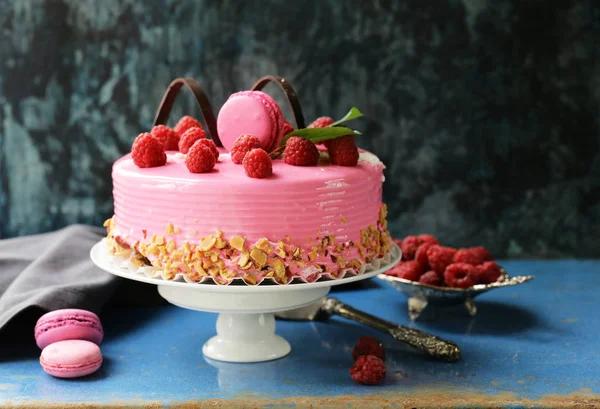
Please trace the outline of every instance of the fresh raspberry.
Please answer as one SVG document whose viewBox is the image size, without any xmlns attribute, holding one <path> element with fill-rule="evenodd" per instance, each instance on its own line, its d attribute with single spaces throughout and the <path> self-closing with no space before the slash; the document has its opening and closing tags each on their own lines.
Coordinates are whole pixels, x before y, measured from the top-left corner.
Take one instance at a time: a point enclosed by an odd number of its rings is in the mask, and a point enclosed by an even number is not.
<svg viewBox="0 0 600 409">
<path fill-rule="evenodd" d="M 500 278 L 502 274 L 501 269 L 497 263 L 492 261 L 487 261 L 482 264 L 475 267 L 475 278 L 476 284 L 490 284 L 496 282 Z"/>
<path fill-rule="evenodd" d="M 166 161 L 166 155 L 164 147 L 151 133 L 141 133 L 134 141 L 132 147 L 132 157 L 134 164 L 141 168 L 155 167 L 165 165 Z"/>
<path fill-rule="evenodd" d="M 386 372 L 386 367 L 383 360 L 373 355 L 365 355 L 358 357 L 354 365 L 350 370 L 351 378 L 357 383 L 365 385 L 374 385 L 380 383 L 385 378 Z"/>
<path fill-rule="evenodd" d="M 178 145 L 179 149 L 181 153 L 187 154 L 192 145 L 198 140 L 206 138 L 206 133 L 202 128 L 198 127 L 191 127 L 181 135 Z"/>
<path fill-rule="evenodd" d="M 447 266 L 452 264 L 454 255 L 455 255 L 456 251 L 455 249 L 438 245 L 431 245 L 427 251 L 427 256 L 429 264 L 432 270 L 441 275 L 445 272 Z"/>
<path fill-rule="evenodd" d="M 463 249 L 459 249 L 455 255 L 453 261 L 455 263 L 465 263 L 470 264 L 476 266 L 481 264 L 492 259 L 491 255 L 488 250 L 483 247 L 472 247 L 474 248 Z"/>
<path fill-rule="evenodd" d="M 210 148 L 205 145 L 201 142 L 203 140 L 198 140 L 190 148 L 186 157 L 186 166 L 191 173 L 205 173 L 210 172 L 214 168 L 216 160 Z"/>
<path fill-rule="evenodd" d="M 353 349 L 352 354 L 353 360 L 356 361 L 360 356 L 367 355 L 373 355 L 381 359 L 381 360 L 385 360 L 385 351 L 382 345 L 376 338 L 368 336 L 363 336 L 359 338 L 359 339 Z"/>
<path fill-rule="evenodd" d="M 429 243 L 422 243 L 418 248 L 415 254 L 415 261 L 417 261 L 423 268 L 425 270 L 429 268 L 429 262 L 427 254 L 427 250 L 433 245 Z"/>
<path fill-rule="evenodd" d="M 219 152 L 216 146 L 212 140 L 208 139 L 204 138 L 206 139 L 200 139 L 196 142 L 207 147 L 211 150 L 211 152 L 215 158 L 215 162 L 218 161 L 219 156 Z"/>
<path fill-rule="evenodd" d="M 475 267 L 469 264 L 463 263 L 455 263 L 447 266 L 444 275 L 445 281 L 449 287 L 465 288 L 469 288 L 475 284 Z"/>
<path fill-rule="evenodd" d="M 442 284 L 442 280 L 440 276 L 434 271 L 431 270 L 423 274 L 419 279 L 420 283 L 434 286 L 438 286 Z"/>
<path fill-rule="evenodd" d="M 355 142 L 355 135 L 345 135 L 331 140 L 326 144 L 329 155 L 330 161 L 333 164 L 344 166 L 357 166 L 359 155 Z"/>
<path fill-rule="evenodd" d="M 284 155 L 284 159 L 285 163 L 296 166 L 313 166 L 317 164 L 319 159 L 319 152 L 315 144 L 306 139 L 301 137 L 294 136 L 287 139 Z"/>
<path fill-rule="evenodd" d="M 232 160 L 235 164 L 242 164 L 245 155 L 253 149 L 262 148 L 259 140 L 256 136 L 247 134 L 243 134 L 238 137 L 235 141 L 230 153 Z"/>
<path fill-rule="evenodd" d="M 309 123 L 308 128 L 324 128 L 330 125 L 334 122 L 332 118 L 327 116 L 323 116 L 318 118 L 310 124 Z"/>
<path fill-rule="evenodd" d="M 416 236 L 408 236 L 401 241 L 402 256 L 402 260 L 414 260 L 416 252 L 420 245 L 422 244 L 420 239 Z"/>
<path fill-rule="evenodd" d="M 176 131 L 179 136 L 182 136 L 185 132 L 191 128 L 196 127 L 202 128 L 201 124 L 194 118 L 190 116 L 183 116 L 178 122 L 173 129 Z"/>
<path fill-rule="evenodd" d="M 428 244 L 434 245 L 438 245 L 439 243 L 437 239 L 432 235 L 428 234 L 422 234 L 418 236 L 417 236 L 421 243 L 423 244 L 427 243 Z"/>
<path fill-rule="evenodd" d="M 284 136 L 290 133 L 294 130 L 293 126 L 288 122 L 286 121 L 284 124 L 281 134 Z"/>
<path fill-rule="evenodd" d="M 423 268 L 420 264 L 413 260 L 411 261 L 402 261 L 396 266 L 392 269 L 388 271 L 388 275 L 393 275 L 397 277 L 412 281 L 418 281 L 420 276 L 423 272 Z"/>
<path fill-rule="evenodd" d="M 178 151 L 179 135 L 175 131 L 168 127 L 164 125 L 157 125 L 152 128 L 151 132 L 154 137 L 164 146 L 165 150 L 170 151 Z"/>
<path fill-rule="evenodd" d="M 267 152 L 260 148 L 256 148 L 247 153 L 243 160 L 243 166 L 246 173 L 248 177 L 255 178 L 266 178 L 272 175 L 272 160 Z"/>
</svg>

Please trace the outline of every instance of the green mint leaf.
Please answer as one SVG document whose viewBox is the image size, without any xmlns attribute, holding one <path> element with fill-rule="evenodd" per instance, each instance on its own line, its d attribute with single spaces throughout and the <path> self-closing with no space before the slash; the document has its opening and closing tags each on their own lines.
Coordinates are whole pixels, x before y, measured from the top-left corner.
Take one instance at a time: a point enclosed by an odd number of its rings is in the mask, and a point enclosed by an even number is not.
<svg viewBox="0 0 600 409">
<path fill-rule="evenodd" d="M 348 113 L 341 119 L 332 123 L 329 127 L 333 127 L 345 122 L 362 117 L 363 113 L 357 108 L 356 107 L 352 107 Z"/>
<path fill-rule="evenodd" d="M 307 139 L 312 142 L 318 142 L 337 138 L 338 137 L 350 134 L 359 134 L 359 132 L 346 127 L 342 127 L 336 126 L 337 127 L 314 128 L 307 128 L 299 129 L 295 130 L 286 136 L 282 142 L 283 145 L 291 136 L 299 136 Z"/>
</svg>

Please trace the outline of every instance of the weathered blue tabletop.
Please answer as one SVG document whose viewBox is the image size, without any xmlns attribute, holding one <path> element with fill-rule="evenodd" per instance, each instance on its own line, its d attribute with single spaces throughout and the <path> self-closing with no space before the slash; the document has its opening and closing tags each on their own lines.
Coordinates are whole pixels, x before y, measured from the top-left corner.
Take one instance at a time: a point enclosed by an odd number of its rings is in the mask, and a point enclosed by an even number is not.
<svg viewBox="0 0 600 409">
<path fill-rule="evenodd" d="M 390 407 L 492 406 L 589 407 L 600 404 L 600 261 L 564 261 L 507 261 L 502 264 L 513 275 L 533 274 L 537 278 L 529 283 L 488 293 L 477 299 L 478 316 L 471 318 L 460 308 L 440 310 L 422 316 L 418 322 L 412 324 L 407 316 L 406 298 L 386 283 L 374 278 L 361 287 L 343 288 L 332 294 L 344 302 L 392 321 L 428 331 L 459 343 L 463 353 L 462 361 L 453 364 L 434 361 L 373 330 L 340 318 L 333 318 L 328 322 L 277 322 L 277 332 L 289 340 L 293 348 L 291 354 L 281 360 L 255 364 L 231 364 L 209 361 L 202 356 L 202 343 L 215 333 L 215 315 L 172 307 L 108 310 L 102 315 L 106 336 L 102 346 L 105 362 L 97 374 L 78 380 L 60 380 L 45 374 L 38 364 L 39 351 L 29 346 L 11 347 L 0 352 L 0 408 L 19 404 L 31 407 L 66 407 L 66 403 L 78 403 L 82 407 L 197 407 L 343 407 L 347 408 Z M 388 352 L 388 375 L 383 385 L 374 387 L 359 386 L 351 381 L 348 370 L 352 363 L 351 348 L 360 335 L 379 336 Z"/>
</svg>

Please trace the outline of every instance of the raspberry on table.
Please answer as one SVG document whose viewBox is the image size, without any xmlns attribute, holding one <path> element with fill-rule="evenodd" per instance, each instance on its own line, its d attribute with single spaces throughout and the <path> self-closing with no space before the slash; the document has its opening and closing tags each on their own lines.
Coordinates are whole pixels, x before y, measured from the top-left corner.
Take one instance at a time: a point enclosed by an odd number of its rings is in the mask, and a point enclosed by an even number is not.
<svg viewBox="0 0 600 409">
<path fill-rule="evenodd" d="M 284 159 L 285 163 L 296 166 L 314 166 L 318 163 L 319 157 L 319 151 L 313 142 L 301 137 L 293 136 L 287 140 L 284 152 Z"/>
<path fill-rule="evenodd" d="M 197 140 L 189 150 L 185 160 L 188 170 L 192 173 L 208 173 L 214 168 L 216 160 L 213 153 L 209 147 L 201 143 L 202 140 Z"/>
<path fill-rule="evenodd" d="M 170 128 L 164 125 L 157 125 L 152 128 L 151 132 L 154 137 L 164 146 L 165 150 L 177 151 L 180 137 L 177 132 Z"/>
<path fill-rule="evenodd" d="M 409 261 L 403 261 L 387 272 L 386 274 L 391 275 L 408 280 L 413 281 L 418 281 L 420 276 L 423 271 L 423 267 L 417 262 L 413 260 Z"/>
<path fill-rule="evenodd" d="M 330 159 L 330 163 L 342 166 L 356 166 L 358 162 L 359 154 L 355 141 L 355 135 L 346 135 L 330 140 L 328 140 L 326 144 Z"/>
<path fill-rule="evenodd" d="M 434 245 L 438 245 L 439 243 L 437 239 L 432 235 L 428 234 L 422 234 L 417 236 L 421 243 L 423 244 L 427 243 L 428 244 Z"/>
<path fill-rule="evenodd" d="M 311 124 L 309 124 L 307 128 L 324 128 L 332 124 L 335 121 L 330 117 L 326 116 L 322 116 L 313 121 Z"/>
<path fill-rule="evenodd" d="M 271 158 L 267 152 L 260 148 L 256 148 L 249 151 L 246 155 L 243 160 L 243 166 L 246 173 L 248 177 L 255 178 L 266 178 L 272 175 L 272 162 Z"/>
<path fill-rule="evenodd" d="M 151 133 L 142 133 L 134 140 L 131 153 L 132 159 L 135 165 L 141 168 L 147 168 L 165 165 L 167 159 L 164 147 Z"/>
<path fill-rule="evenodd" d="M 456 250 L 452 248 L 439 245 L 433 245 L 428 248 L 427 252 L 427 256 L 429 264 L 432 270 L 441 275 L 445 272 L 447 266 L 452 264 L 453 260 Z"/>
<path fill-rule="evenodd" d="M 178 135 L 182 136 L 187 130 L 191 128 L 196 127 L 202 128 L 201 124 L 194 118 L 186 115 L 181 118 L 180 119 L 173 129 Z"/>
<path fill-rule="evenodd" d="M 414 260 L 416 252 L 420 245 L 422 244 L 420 239 L 416 236 L 406 236 L 401 242 L 402 256 L 402 260 Z"/>
<path fill-rule="evenodd" d="M 470 264 L 476 266 L 493 259 L 490 253 L 486 248 L 482 247 L 472 247 L 474 248 L 463 249 L 459 249 L 455 255 L 453 259 L 454 263 L 465 263 Z"/>
<path fill-rule="evenodd" d="M 433 245 L 429 243 L 422 243 L 418 248 L 415 254 L 415 261 L 417 261 L 423 268 L 425 270 L 429 268 L 429 262 L 427 254 L 427 250 Z"/>
<path fill-rule="evenodd" d="M 435 286 L 440 286 L 442 283 L 442 278 L 435 271 L 431 270 L 423 274 L 419 279 L 419 283 Z"/>
<path fill-rule="evenodd" d="M 468 288 L 475 285 L 475 267 L 469 264 L 465 263 L 455 263 L 447 266 L 447 267 L 444 273 L 444 277 L 445 281 L 449 287 L 464 288 Z"/>
<path fill-rule="evenodd" d="M 185 154 L 187 154 L 192 145 L 198 140 L 206 138 L 206 133 L 202 128 L 198 127 L 191 127 L 181 135 L 178 145 L 179 151 Z"/>
<path fill-rule="evenodd" d="M 360 356 L 367 355 L 372 355 L 376 356 L 382 360 L 385 360 L 385 351 L 382 345 L 376 338 L 368 336 L 361 336 L 355 345 L 352 352 L 352 357 L 355 362 Z"/>
<path fill-rule="evenodd" d="M 244 158 L 247 153 L 254 149 L 262 148 L 259 140 L 256 136 L 248 134 L 243 134 L 238 137 L 234 143 L 230 153 L 232 160 L 235 164 L 242 164 Z"/>
<path fill-rule="evenodd" d="M 351 378 L 357 383 L 365 385 L 375 385 L 381 382 L 386 377 L 386 367 L 383 360 L 373 355 L 363 355 L 358 357 L 354 365 L 350 370 Z"/>
<path fill-rule="evenodd" d="M 496 282 L 501 277 L 502 273 L 500 266 L 495 262 L 491 261 L 487 261 L 482 264 L 475 267 L 475 278 L 476 284 L 490 284 Z"/>
</svg>

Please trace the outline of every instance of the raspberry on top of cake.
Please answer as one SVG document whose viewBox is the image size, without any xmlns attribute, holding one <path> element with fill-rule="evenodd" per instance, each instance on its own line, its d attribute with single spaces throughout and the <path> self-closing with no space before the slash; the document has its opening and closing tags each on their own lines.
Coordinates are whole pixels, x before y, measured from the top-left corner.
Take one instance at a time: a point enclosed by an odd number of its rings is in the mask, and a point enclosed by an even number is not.
<svg viewBox="0 0 600 409">
<path fill-rule="evenodd" d="M 310 282 L 322 277 L 337 278 L 363 272 L 365 265 L 388 254 L 393 244 L 386 226 L 386 206 L 382 203 L 383 163 L 373 154 L 357 148 L 353 130 L 341 124 L 362 115 L 355 107 L 340 122 L 321 118 L 306 127 L 295 93 L 288 82 L 278 77 L 266 77 L 258 81 L 254 88 L 228 100 L 236 103 L 219 113 L 218 122 L 201 87 L 191 79 L 177 79 L 170 85 L 158 111 L 155 132 L 144 133 L 134 141 L 132 151 L 115 162 L 113 169 L 114 216 L 105 223 L 108 230 L 108 245 L 112 254 L 122 257 L 139 267 L 150 266 L 164 279 L 173 280 L 179 275 L 192 282 L 210 277 L 219 284 L 227 284 L 237 277 L 251 285 L 261 283 L 266 277 L 284 285 L 297 277 Z M 183 117 L 173 131 L 164 127 L 175 96 L 182 86 L 190 88 L 199 102 L 206 128 L 189 116 Z M 272 98 L 257 94 L 267 81 L 274 81 L 283 89 L 291 103 L 296 121 L 296 129 L 287 121 Z M 187 153 L 178 152 L 174 147 L 185 147 Z"/>
</svg>

